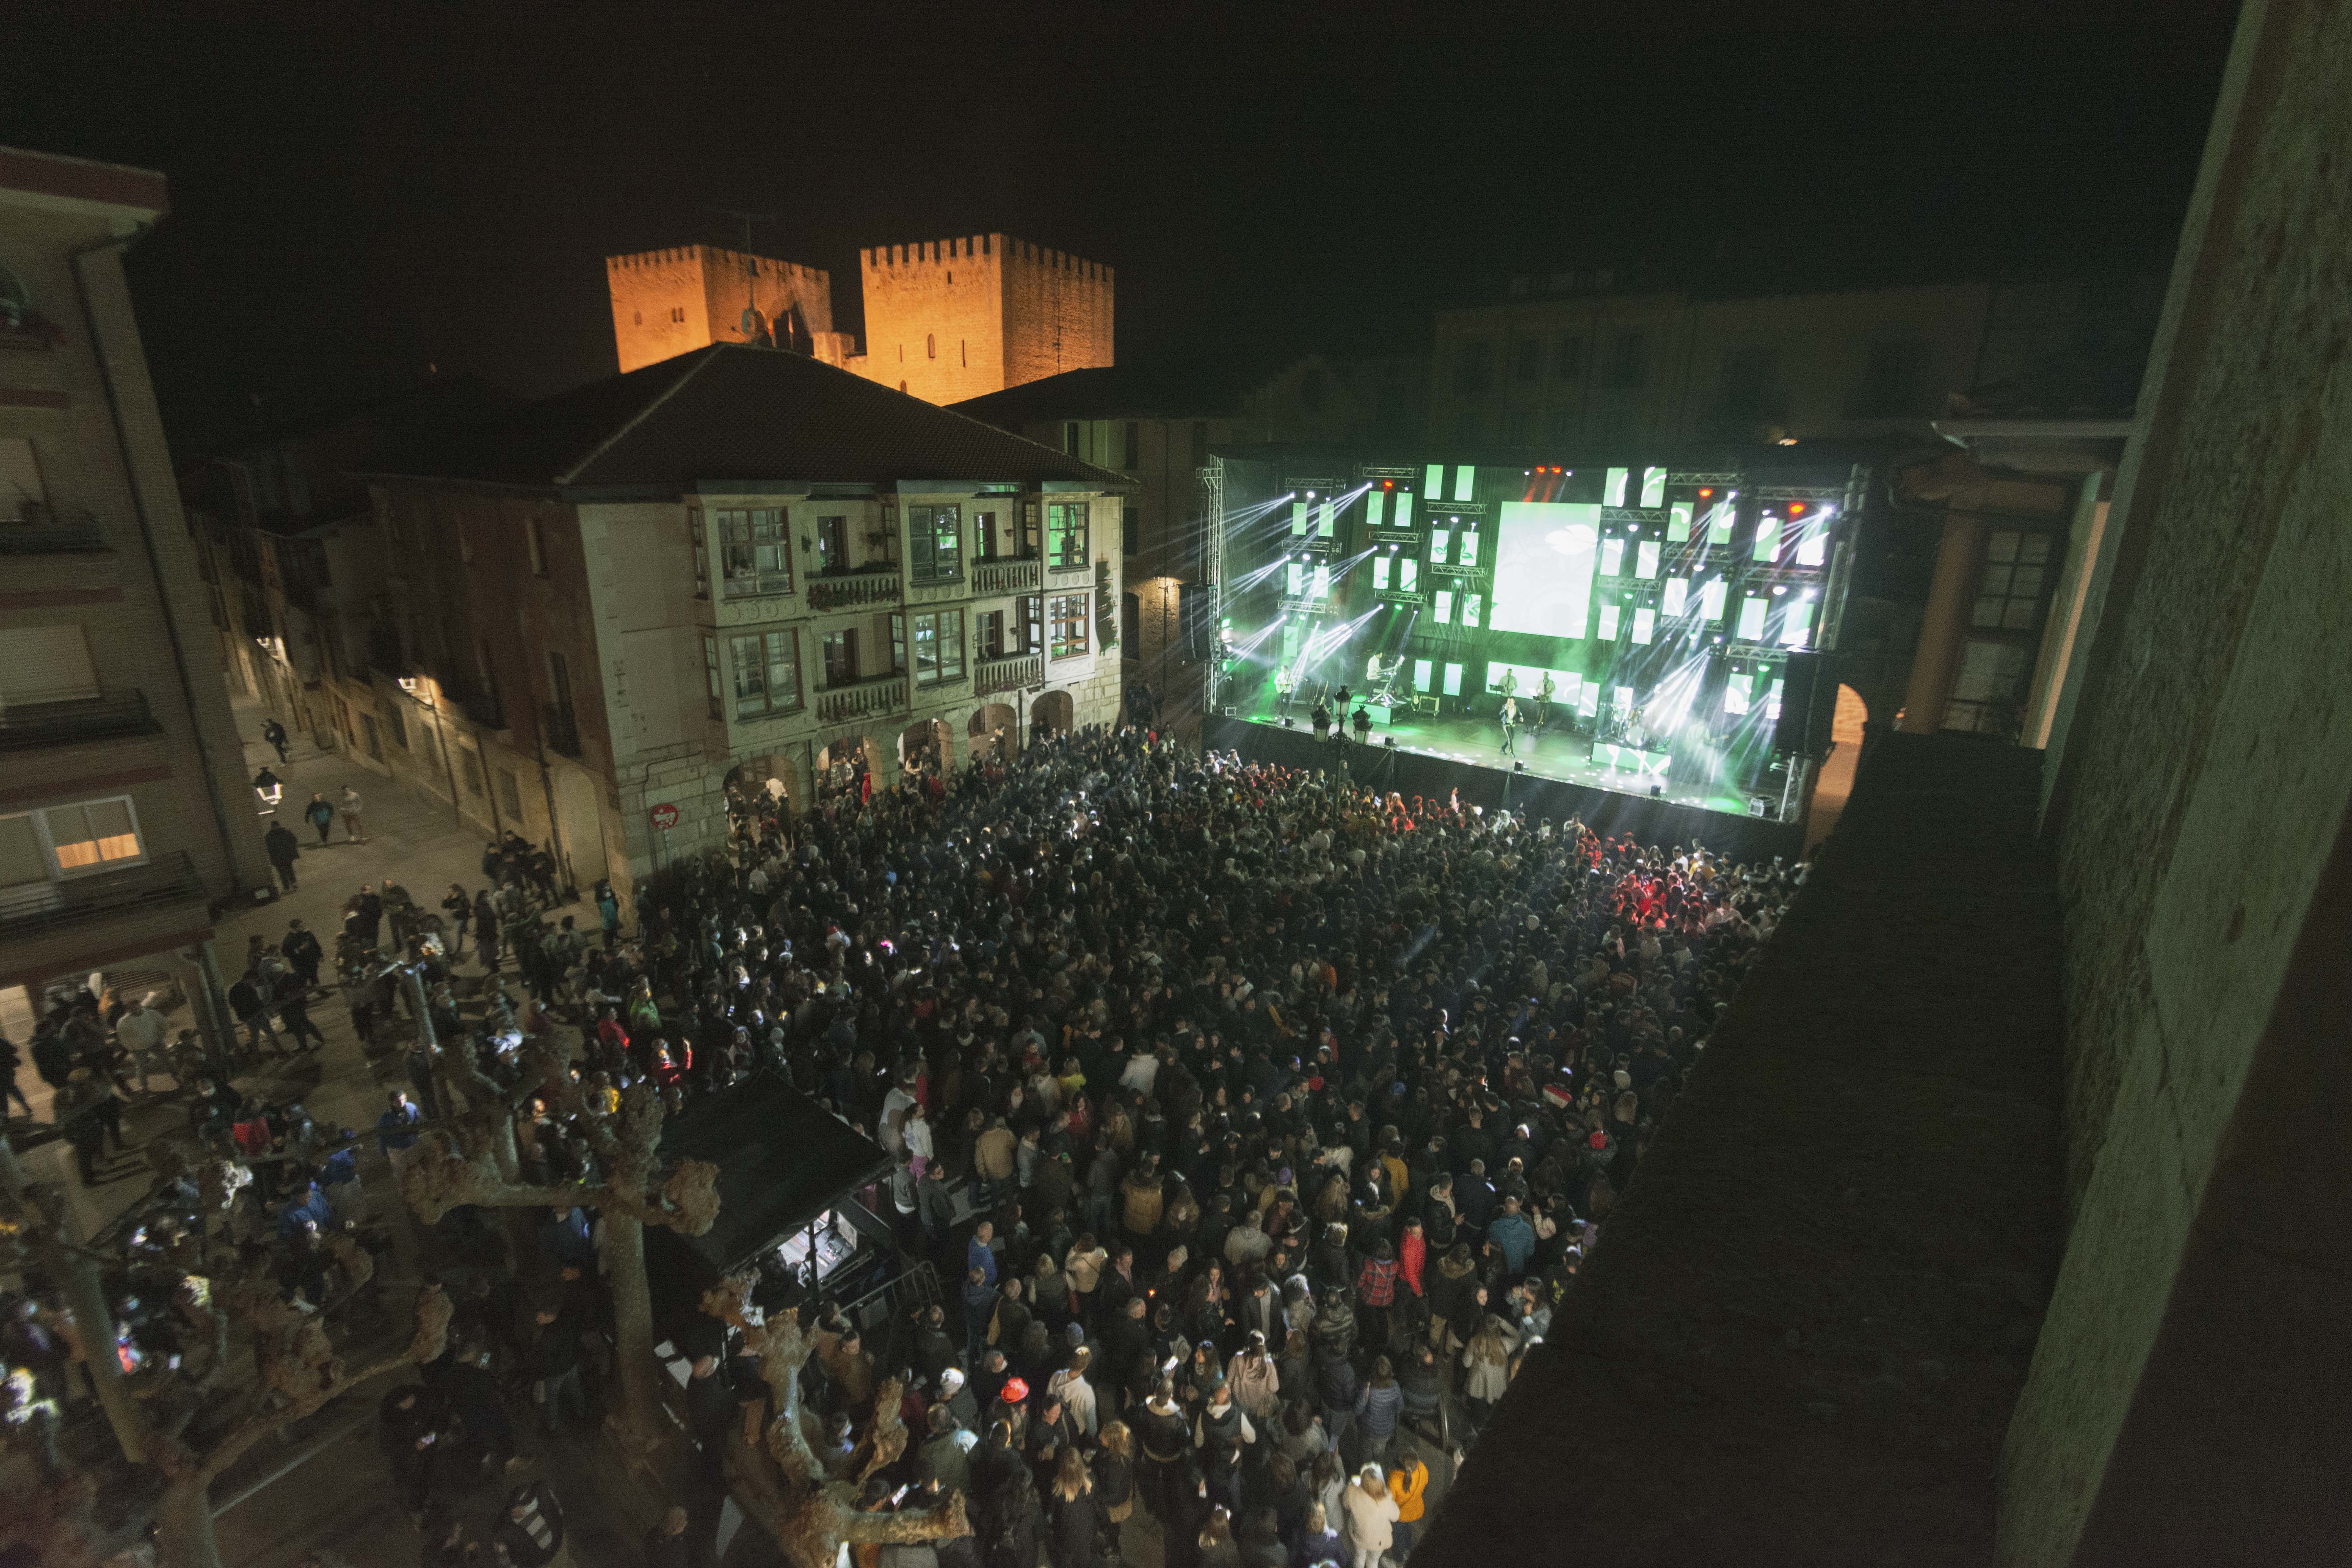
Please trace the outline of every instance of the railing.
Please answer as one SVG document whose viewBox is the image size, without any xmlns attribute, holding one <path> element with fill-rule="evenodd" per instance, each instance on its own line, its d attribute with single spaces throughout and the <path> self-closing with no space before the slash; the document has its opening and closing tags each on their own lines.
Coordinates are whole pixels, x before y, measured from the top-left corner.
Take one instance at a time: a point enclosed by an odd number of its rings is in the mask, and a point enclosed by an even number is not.
<svg viewBox="0 0 2352 1568">
<path fill-rule="evenodd" d="M 819 693 L 816 710 L 821 722 L 833 723 L 887 711 L 902 707 L 906 702 L 907 682 L 904 675 L 893 675 L 868 678 L 856 684 L 831 689 Z"/>
<path fill-rule="evenodd" d="M 812 577 L 805 586 L 805 599 L 812 612 L 897 600 L 899 596 L 900 567 L 895 563 L 878 563 L 841 574 Z"/>
<path fill-rule="evenodd" d="M 561 754 L 577 760 L 583 753 L 575 714 L 550 702 L 541 706 L 541 735 L 548 748 Z"/>
<path fill-rule="evenodd" d="M 974 692 L 976 698 L 1042 682 L 1043 655 L 1028 654 L 978 661 L 975 668 Z"/>
<path fill-rule="evenodd" d="M 143 907 L 205 900 L 206 895 L 185 851 L 173 851 L 133 868 L 0 891 L 0 929 L 14 937 L 80 921 L 121 916 Z"/>
<path fill-rule="evenodd" d="M 79 743 L 94 740 L 158 733 L 161 728 L 152 716 L 143 693 L 135 689 L 84 700 L 39 703 L 0 709 L 0 752 Z"/>
<path fill-rule="evenodd" d="M 971 574 L 972 590 L 975 596 L 994 596 L 1033 593 L 1038 590 L 1042 580 L 1042 563 L 1036 557 L 974 562 Z"/>
</svg>

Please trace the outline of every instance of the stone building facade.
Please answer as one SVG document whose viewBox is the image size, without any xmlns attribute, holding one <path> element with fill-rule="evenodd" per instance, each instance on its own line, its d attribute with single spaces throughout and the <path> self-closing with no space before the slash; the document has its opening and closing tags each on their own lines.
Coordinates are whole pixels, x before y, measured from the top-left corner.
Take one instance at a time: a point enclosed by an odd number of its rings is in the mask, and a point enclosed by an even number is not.
<svg viewBox="0 0 2352 1568">
<path fill-rule="evenodd" d="M 605 260 L 617 357 L 623 374 L 716 342 L 749 342 L 787 348 L 840 365 L 850 355 L 852 336 L 833 331 L 830 275 L 824 269 L 715 247 L 698 245 L 607 257 Z"/>
<path fill-rule="evenodd" d="M 94 971 L 201 987 L 176 955 L 205 949 L 216 908 L 271 883 L 256 799 L 247 781 L 122 268 L 121 250 L 167 208 L 164 176 L 146 171 L 0 148 L 0 1027 L 16 1039 L 49 987 L 78 984 Z"/>
<path fill-rule="evenodd" d="M 1108 267 L 997 233 L 867 248 L 860 256 L 867 352 L 849 367 L 878 382 L 942 405 L 1072 371 L 1114 363 L 1115 278 Z"/>
<path fill-rule="evenodd" d="M 957 767 L 1042 733 L 1115 721 L 1119 704 L 1118 512 L 1130 480 L 790 353 L 720 344 L 552 399 L 383 463 L 370 477 L 387 605 L 367 657 L 394 686 L 458 719 L 504 809 L 548 825 L 557 855 L 581 887 L 605 876 L 625 892 L 667 860 L 724 840 L 727 790 L 771 787 L 802 810 L 829 789 L 886 787 L 917 766 Z"/>
</svg>

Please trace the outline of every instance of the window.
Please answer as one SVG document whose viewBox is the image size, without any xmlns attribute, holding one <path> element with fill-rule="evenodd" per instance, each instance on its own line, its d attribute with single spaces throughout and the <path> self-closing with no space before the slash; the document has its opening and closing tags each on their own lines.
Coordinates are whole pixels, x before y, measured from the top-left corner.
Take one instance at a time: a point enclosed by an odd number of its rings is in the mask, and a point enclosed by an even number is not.
<svg viewBox="0 0 2352 1568">
<path fill-rule="evenodd" d="M 460 751 L 466 786 L 469 794 L 478 796 L 486 795 L 486 784 L 482 763 L 478 752 L 470 748 Z"/>
<path fill-rule="evenodd" d="M 1015 602 L 1020 617 L 1020 646 L 1018 651 L 1028 653 L 1040 652 L 1044 647 L 1045 600 L 1043 595 L 1024 595 Z"/>
<path fill-rule="evenodd" d="M 1088 502 L 1050 503 L 1047 507 L 1048 564 L 1058 568 L 1086 565 L 1088 561 Z"/>
<path fill-rule="evenodd" d="M 1490 345 L 1483 341 L 1471 341 L 1458 345 L 1455 359 L 1455 387 L 1458 394 L 1466 396 L 1478 396 L 1488 391 L 1490 383 Z"/>
<path fill-rule="evenodd" d="M 915 680 L 919 687 L 959 679 L 964 674 L 962 612 L 956 610 L 918 614 L 914 618 Z"/>
<path fill-rule="evenodd" d="M 715 720 L 723 717 L 723 696 L 722 679 L 718 644 L 715 637 L 706 634 L 703 638 L 705 656 L 709 709 L 709 716 Z"/>
<path fill-rule="evenodd" d="M 1141 445 L 1139 421 L 1129 420 L 1123 424 L 1121 468 L 1131 471 L 1139 469 L 1141 466 Z"/>
<path fill-rule="evenodd" d="M 890 654 L 890 673 L 904 674 L 907 668 L 906 627 L 904 613 L 893 613 L 887 617 Z"/>
<path fill-rule="evenodd" d="M 1024 501 L 1022 510 L 1022 529 L 1020 559 L 1036 559 L 1039 554 L 1040 527 L 1040 503 L 1034 501 Z"/>
<path fill-rule="evenodd" d="M 693 585 L 695 598 L 706 601 L 709 596 L 710 569 L 709 545 L 705 531 L 705 521 L 701 510 L 689 508 L 688 514 L 694 570 Z"/>
<path fill-rule="evenodd" d="M 909 581 L 916 583 L 947 583 L 961 580 L 961 514 L 959 506 L 916 506 L 908 507 L 909 547 Z"/>
<path fill-rule="evenodd" d="M 1047 610 L 1051 658 L 1058 659 L 1085 655 L 1088 650 L 1087 595 L 1083 594 L 1051 595 Z"/>
<path fill-rule="evenodd" d="M 1620 333 L 1614 341 L 1609 369 L 1609 384 L 1614 388 L 1625 390 L 1637 389 L 1643 385 L 1646 373 L 1646 340 L 1644 334 L 1635 331 Z"/>
<path fill-rule="evenodd" d="M 817 549 L 819 570 L 824 572 L 841 572 L 848 570 L 850 564 L 846 516 L 820 516 L 817 531 Z"/>
<path fill-rule="evenodd" d="M 43 809 L 0 819 L 0 887 L 15 887 L 99 872 L 141 862 L 146 856 L 130 796 L 116 796 Z"/>
<path fill-rule="evenodd" d="M 722 543 L 723 594 L 728 598 L 787 594 L 793 586 L 786 515 L 782 509 L 720 510 L 713 513 Z"/>
<path fill-rule="evenodd" d="M 857 659 L 855 629 L 845 628 L 824 634 L 822 648 L 825 684 L 829 689 L 854 685 L 857 679 Z"/>
<path fill-rule="evenodd" d="M 1123 506 L 1121 514 L 1122 532 L 1122 553 L 1127 556 L 1134 556 L 1140 553 L 1139 533 L 1139 509 L 1132 506 Z"/>
<path fill-rule="evenodd" d="M 526 528 L 527 541 L 530 568 L 535 574 L 544 576 L 547 573 L 543 520 L 534 513 L 528 519 Z"/>
<path fill-rule="evenodd" d="M 1555 376 L 1561 380 L 1580 379 L 1583 374 L 1585 341 L 1579 335 L 1563 335 L 1558 341 L 1554 358 Z"/>
<path fill-rule="evenodd" d="M 503 810 L 510 816 L 519 820 L 522 815 L 518 781 L 514 772 L 500 767 L 498 771 L 499 795 Z"/>
<path fill-rule="evenodd" d="M 1515 368 L 1517 379 L 1523 383 L 1538 383 L 1542 379 L 1545 356 L 1541 340 L 1532 336 L 1524 336 L 1517 341 L 1515 353 Z"/>
<path fill-rule="evenodd" d="M 670 313 L 670 320 L 674 322 L 683 323 L 685 320 L 685 311 L 683 307 L 672 307 Z"/>
<path fill-rule="evenodd" d="M 797 710 L 802 703 L 795 630 L 730 637 L 729 649 L 734 674 L 735 717 L 740 721 Z"/>
<path fill-rule="evenodd" d="M 1985 565 L 1971 618 L 1972 627 L 1983 629 L 2031 630 L 2036 626 L 2038 608 L 2045 582 L 2052 541 L 2050 535 L 1997 529 L 1988 540 Z"/>
<path fill-rule="evenodd" d="M 99 696 L 100 689 L 86 629 L 77 622 L 64 625 L 0 628 L 0 707 L 83 700 Z"/>
<path fill-rule="evenodd" d="M 410 743 L 405 728 L 404 717 L 396 703 L 386 710 L 385 717 L 395 742 L 404 749 L 409 749 Z"/>
<path fill-rule="evenodd" d="M 998 527 L 998 514 L 992 510 L 974 512 L 975 559 L 992 562 L 1004 556 L 1007 541 L 1000 538 Z"/>
<path fill-rule="evenodd" d="M 976 618 L 977 658 L 994 659 L 1005 657 L 1006 617 L 1003 610 L 980 612 Z"/>
<path fill-rule="evenodd" d="M 2018 694 L 2028 669 L 2028 647 L 2021 642 L 1972 637 L 1963 647 L 1960 668 L 1941 720 L 1941 728 L 2015 738 L 2022 717 Z"/>
</svg>

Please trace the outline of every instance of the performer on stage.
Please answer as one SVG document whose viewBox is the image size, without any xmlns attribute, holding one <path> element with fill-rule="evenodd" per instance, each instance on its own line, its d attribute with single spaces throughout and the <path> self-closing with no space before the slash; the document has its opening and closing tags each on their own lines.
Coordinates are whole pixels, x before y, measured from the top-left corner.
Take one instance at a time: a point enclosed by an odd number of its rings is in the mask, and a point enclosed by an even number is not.
<svg viewBox="0 0 2352 1568">
<path fill-rule="evenodd" d="M 1495 689 L 1507 700 L 1514 699 L 1517 691 L 1517 680 L 1516 671 L 1507 668 Z"/>
<path fill-rule="evenodd" d="M 1543 676 L 1535 698 L 1534 728 L 1539 731 L 1544 728 L 1548 721 L 1549 707 L 1555 693 L 1555 686 L 1552 675 L 1548 669 Z"/>
<path fill-rule="evenodd" d="M 1296 675 L 1287 666 L 1277 668 L 1274 679 L 1279 713 L 1287 714 L 1296 690 Z"/>
<path fill-rule="evenodd" d="M 1501 755 L 1515 755 L 1515 731 L 1520 721 L 1515 697 L 1507 697 L 1501 710 L 1502 740 Z"/>
</svg>

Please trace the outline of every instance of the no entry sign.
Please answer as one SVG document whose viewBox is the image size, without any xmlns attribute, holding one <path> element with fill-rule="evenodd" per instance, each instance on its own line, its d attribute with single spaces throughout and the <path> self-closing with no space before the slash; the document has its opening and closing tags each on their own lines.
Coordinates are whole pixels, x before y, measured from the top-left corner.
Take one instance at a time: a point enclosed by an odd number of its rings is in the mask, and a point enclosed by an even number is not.
<svg viewBox="0 0 2352 1568">
<path fill-rule="evenodd" d="M 656 827 L 666 831 L 675 826 L 680 818 L 679 809 L 673 804 L 662 803 L 652 807 L 650 813 L 651 821 Z"/>
</svg>

